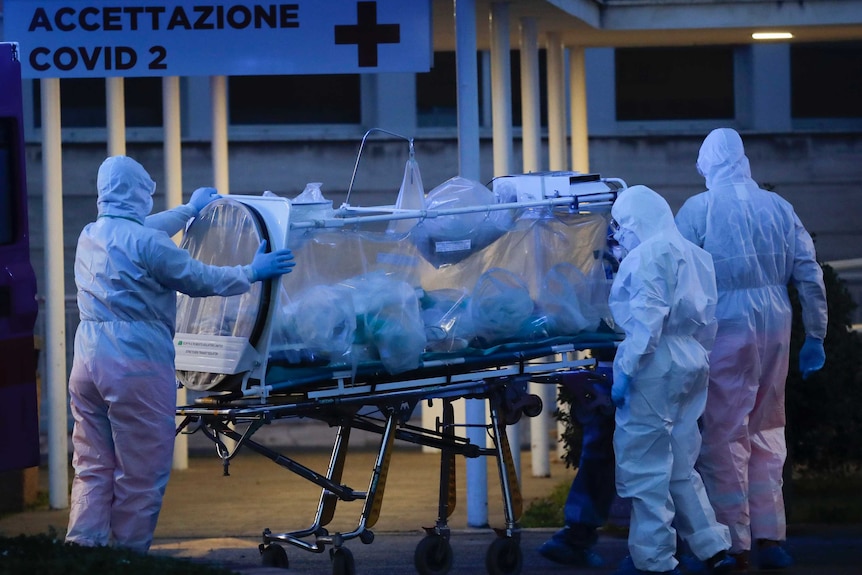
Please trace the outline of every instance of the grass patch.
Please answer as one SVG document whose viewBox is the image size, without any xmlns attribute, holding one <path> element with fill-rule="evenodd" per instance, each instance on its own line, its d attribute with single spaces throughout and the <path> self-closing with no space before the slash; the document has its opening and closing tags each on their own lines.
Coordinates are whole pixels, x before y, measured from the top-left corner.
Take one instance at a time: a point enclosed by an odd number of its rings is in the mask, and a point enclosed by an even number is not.
<svg viewBox="0 0 862 575">
<path fill-rule="evenodd" d="M 572 483 L 569 480 L 556 485 L 548 496 L 533 501 L 524 512 L 519 523 L 521 527 L 527 528 L 548 527 L 559 528 L 564 525 L 564 515 L 563 508 Z"/>
<path fill-rule="evenodd" d="M 785 488 L 785 499 L 789 523 L 801 523 L 857 524 L 862 523 L 862 498 L 858 497 L 862 489 L 862 473 L 849 476 L 809 477 L 793 478 Z"/>
<path fill-rule="evenodd" d="M 86 547 L 66 543 L 54 533 L 32 536 L 0 537 L 0 575 L 23 575 L 40 574 L 63 575 L 150 575 L 154 574 L 165 575 L 235 575 L 236 572 L 216 566 L 179 559 L 150 555 L 143 555 L 127 550 L 108 547 Z"/>
<path fill-rule="evenodd" d="M 785 487 L 785 498 L 788 519 L 790 523 L 862 524 L 862 498 L 858 497 L 862 489 L 862 473 L 848 476 L 813 477 L 795 477 Z M 556 485 L 547 496 L 533 501 L 524 512 L 519 525 L 525 528 L 536 528 L 540 527 L 561 528 L 565 522 L 563 509 L 571 483 L 564 481 Z"/>
</svg>

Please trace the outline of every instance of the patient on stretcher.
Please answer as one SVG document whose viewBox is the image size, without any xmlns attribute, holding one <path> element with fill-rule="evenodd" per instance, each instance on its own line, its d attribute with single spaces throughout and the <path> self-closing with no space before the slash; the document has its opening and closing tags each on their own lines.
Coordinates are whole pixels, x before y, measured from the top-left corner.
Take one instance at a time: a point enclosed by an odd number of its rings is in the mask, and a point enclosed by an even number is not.
<svg viewBox="0 0 862 575">
<path fill-rule="evenodd" d="M 530 343 L 612 327 L 607 304 L 608 281 L 605 276 L 602 257 L 606 247 L 607 215 L 582 214 L 542 207 L 504 210 L 491 221 L 486 214 L 465 213 L 462 227 L 469 238 L 458 238 L 460 213 L 434 228 L 428 219 L 394 231 L 371 231 L 360 226 L 292 229 L 288 242 L 299 265 L 282 283 L 272 299 L 278 305 L 271 331 L 270 362 L 299 366 L 344 365 L 348 367 L 378 361 L 390 375 L 417 369 L 426 358 L 473 353 L 504 344 Z M 251 337 L 261 306 L 256 300 L 221 298 L 211 304 L 179 300 L 177 332 Z M 250 228 L 226 201 L 211 217 L 190 227 L 189 234 L 229 236 L 222 227 L 229 226 L 247 233 Z M 214 245 L 222 253 L 206 254 L 206 241 L 199 240 L 197 258 L 225 257 L 225 243 Z M 466 187 L 463 181 L 453 181 L 461 194 L 481 194 L 481 190 Z M 444 241 L 455 242 L 466 249 L 445 252 Z"/>
</svg>

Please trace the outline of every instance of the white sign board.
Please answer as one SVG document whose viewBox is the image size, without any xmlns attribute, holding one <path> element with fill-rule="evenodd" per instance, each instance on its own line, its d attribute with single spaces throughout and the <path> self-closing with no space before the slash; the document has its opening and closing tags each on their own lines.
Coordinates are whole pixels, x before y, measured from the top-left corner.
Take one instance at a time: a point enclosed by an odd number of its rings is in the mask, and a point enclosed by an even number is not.
<svg viewBox="0 0 862 575">
<path fill-rule="evenodd" d="M 431 16 L 430 0 L 297 0 L 290 2 L 190 0 L 4 0 L 4 38 L 20 43 L 23 76 L 30 78 L 309 74 L 429 71 L 432 59 Z"/>
</svg>

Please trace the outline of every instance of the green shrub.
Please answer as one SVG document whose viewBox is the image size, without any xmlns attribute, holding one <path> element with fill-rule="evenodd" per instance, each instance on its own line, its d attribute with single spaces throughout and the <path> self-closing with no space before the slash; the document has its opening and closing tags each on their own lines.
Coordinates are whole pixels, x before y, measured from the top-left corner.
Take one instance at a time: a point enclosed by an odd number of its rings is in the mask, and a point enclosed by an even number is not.
<svg viewBox="0 0 862 575">
<path fill-rule="evenodd" d="M 139 554 L 128 550 L 106 547 L 86 547 L 66 543 L 54 533 L 32 536 L 0 537 L 0 575 L 23 575 L 40 574 L 63 575 L 153 575 L 235 575 L 234 571 L 210 565 L 160 556 Z"/>
<path fill-rule="evenodd" d="M 848 476 L 857 472 L 862 461 L 862 443 L 858 440 L 862 432 L 862 379 L 859 374 L 862 361 L 862 339 L 851 328 L 852 315 L 857 306 L 843 282 L 829 265 L 822 264 L 829 316 L 827 335 L 825 341 L 826 363 L 822 370 L 803 380 L 798 369 L 798 354 L 805 336 L 801 318 L 801 309 L 796 291 L 791 288 L 791 300 L 794 307 L 794 318 L 791 339 L 791 359 L 786 390 L 788 460 L 796 474 L 829 476 L 840 475 Z"/>
</svg>

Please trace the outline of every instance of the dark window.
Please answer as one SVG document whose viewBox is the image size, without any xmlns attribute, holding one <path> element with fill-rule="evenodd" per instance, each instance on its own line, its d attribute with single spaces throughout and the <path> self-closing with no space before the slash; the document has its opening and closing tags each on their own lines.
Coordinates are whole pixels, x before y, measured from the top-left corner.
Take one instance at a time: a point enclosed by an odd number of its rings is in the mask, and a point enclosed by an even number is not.
<svg viewBox="0 0 862 575">
<path fill-rule="evenodd" d="M 80 128 L 103 128 L 107 126 L 106 113 L 106 103 L 105 80 L 101 78 L 69 78 L 60 80 L 61 122 L 63 127 Z M 162 99 L 161 78 L 125 78 L 124 85 L 126 127 L 159 127 L 163 124 L 162 113 Z M 34 81 L 34 102 L 35 110 L 41 110 L 41 82 Z M 35 115 L 36 128 L 41 126 L 41 113 Z"/>
<path fill-rule="evenodd" d="M 360 77 L 355 74 L 342 75 L 237 76 L 229 78 L 229 117 L 231 125 L 256 124 L 357 124 L 361 122 Z"/>
<path fill-rule="evenodd" d="M 429 72 L 416 74 L 417 123 L 420 127 L 457 126 L 457 86 L 456 57 L 455 52 L 435 52 L 432 68 Z"/>
<path fill-rule="evenodd" d="M 433 66 L 429 72 L 416 74 L 417 122 L 420 127 L 457 126 L 457 68 L 455 52 L 435 52 Z M 513 126 L 521 126 L 520 52 L 514 49 L 510 54 L 511 68 L 510 72 L 512 91 L 511 97 Z M 546 86 L 546 65 L 545 50 L 539 52 L 539 76 L 541 125 L 547 125 Z M 480 115 L 482 117 L 483 62 L 481 55 L 477 53 L 477 67 Z"/>
<path fill-rule="evenodd" d="M 825 44 L 791 44 L 791 100 L 792 118 L 862 118 L 862 42 L 837 42 Z"/>
<path fill-rule="evenodd" d="M 125 78 L 124 92 L 126 123 L 127 127 L 159 127 L 163 126 L 162 78 L 154 77 L 145 78 Z"/>
<path fill-rule="evenodd" d="M 709 47 L 662 48 L 624 48 L 615 50 L 616 92 L 616 112 L 618 121 L 682 120 L 709 119 L 732 119 L 734 115 L 734 88 L 733 47 Z"/>
</svg>

